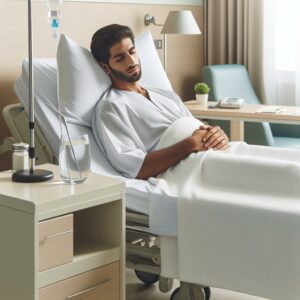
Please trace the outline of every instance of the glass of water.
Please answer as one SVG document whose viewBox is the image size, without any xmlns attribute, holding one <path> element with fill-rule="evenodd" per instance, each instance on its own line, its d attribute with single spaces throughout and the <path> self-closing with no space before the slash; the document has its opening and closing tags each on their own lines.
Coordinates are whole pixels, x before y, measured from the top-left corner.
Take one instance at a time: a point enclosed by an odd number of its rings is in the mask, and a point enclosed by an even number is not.
<svg viewBox="0 0 300 300">
<path fill-rule="evenodd" d="M 75 184 L 84 182 L 87 178 L 89 171 L 90 173 L 91 156 L 89 140 L 87 133 L 70 133 L 70 135 L 62 135 L 60 144 L 59 161 L 60 175 L 64 182 L 71 184 Z"/>
</svg>

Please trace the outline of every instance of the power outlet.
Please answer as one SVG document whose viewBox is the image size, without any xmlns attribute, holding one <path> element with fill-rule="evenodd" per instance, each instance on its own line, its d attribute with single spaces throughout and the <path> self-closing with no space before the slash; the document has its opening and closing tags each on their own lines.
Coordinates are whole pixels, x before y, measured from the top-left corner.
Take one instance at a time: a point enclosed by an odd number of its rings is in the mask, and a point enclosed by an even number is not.
<svg viewBox="0 0 300 300">
<path fill-rule="evenodd" d="M 156 49 L 162 49 L 163 48 L 163 44 L 162 39 L 154 39 L 154 42 Z"/>
</svg>

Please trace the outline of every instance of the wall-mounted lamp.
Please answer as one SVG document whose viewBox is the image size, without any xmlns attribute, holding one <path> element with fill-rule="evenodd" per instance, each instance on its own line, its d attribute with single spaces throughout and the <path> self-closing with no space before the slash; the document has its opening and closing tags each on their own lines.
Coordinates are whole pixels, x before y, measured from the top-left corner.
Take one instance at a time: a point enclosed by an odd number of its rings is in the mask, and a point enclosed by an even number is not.
<svg viewBox="0 0 300 300">
<path fill-rule="evenodd" d="M 168 15 L 164 24 L 157 24 L 154 16 L 147 14 L 145 15 L 144 20 L 145 25 L 148 26 L 152 24 L 156 26 L 162 26 L 161 34 L 164 34 L 164 67 L 167 72 L 167 34 L 202 34 L 191 11 L 170 11 Z"/>
</svg>

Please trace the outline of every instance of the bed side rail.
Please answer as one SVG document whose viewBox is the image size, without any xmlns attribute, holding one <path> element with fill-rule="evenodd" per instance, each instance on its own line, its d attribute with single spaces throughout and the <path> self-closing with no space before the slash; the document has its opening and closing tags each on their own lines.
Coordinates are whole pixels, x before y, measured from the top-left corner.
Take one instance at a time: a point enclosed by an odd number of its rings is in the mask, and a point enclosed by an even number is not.
<svg viewBox="0 0 300 300">
<path fill-rule="evenodd" d="M 150 233 L 149 228 L 149 216 L 129 210 L 126 210 L 126 264 L 128 268 L 132 268 L 136 270 L 147 272 L 154 274 L 160 274 L 160 259 L 159 238 L 157 235 Z"/>
<path fill-rule="evenodd" d="M 21 103 L 7 105 L 2 111 L 3 117 L 9 129 L 13 136 L 14 142 L 24 142 L 29 143 L 28 115 L 24 107 Z M 52 163 L 57 164 L 57 160 L 49 144 L 43 134 L 41 130 L 36 125 L 35 130 L 35 137 L 36 159 L 36 164 Z M 2 145 L 4 145 L 5 139 L 4 141 Z"/>
<path fill-rule="evenodd" d="M 12 144 L 16 142 L 15 138 L 13 137 L 5 137 L 1 145 L 0 146 L 0 155 L 10 151 L 12 150 Z"/>
<path fill-rule="evenodd" d="M 126 218 L 128 226 L 129 225 L 138 225 L 144 227 L 149 227 L 149 216 L 144 214 L 138 213 L 134 211 L 130 210 L 127 209 L 126 214 Z"/>
</svg>

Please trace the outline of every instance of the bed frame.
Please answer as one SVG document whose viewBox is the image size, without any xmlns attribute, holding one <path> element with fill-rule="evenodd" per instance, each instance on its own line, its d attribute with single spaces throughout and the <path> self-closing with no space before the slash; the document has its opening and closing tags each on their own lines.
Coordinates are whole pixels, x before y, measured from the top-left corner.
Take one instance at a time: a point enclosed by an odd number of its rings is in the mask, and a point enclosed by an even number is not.
<svg viewBox="0 0 300 300">
<path fill-rule="evenodd" d="M 159 244 L 160 240 L 159 236 L 152 234 L 149 230 L 149 218 L 147 215 L 127 210 L 126 213 L 126 268 L 134 269 L 138 278 L 148 286 L 158 281 L 160 292 L 167 293 L 172 289 L 173 283 L 173 279 L 160 276 L 161 270 L 161 266 L 160 249 Z M 0 154 L 12 149 L 13 142 L 24 142 L 28 143 L 29 139 L 28 120 L 28 115 L 23 105 L 19 103 L 6 106 L 2 111 L 3 117 L 13 137 L 6 137 L 0 147 Z M 210 288 L 195 284 L 180 282 L 180 287 L 175 290 L 171 296 L 171 300 L 210 300 Z M 35 123 L 35 136 L 36 158 L 36 165 L 47 163 L 58 164 L 58 161 L 52 149 L 41 130 Z"/>
</svg>

